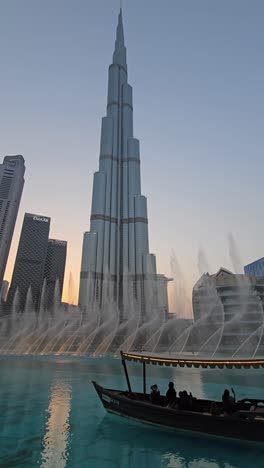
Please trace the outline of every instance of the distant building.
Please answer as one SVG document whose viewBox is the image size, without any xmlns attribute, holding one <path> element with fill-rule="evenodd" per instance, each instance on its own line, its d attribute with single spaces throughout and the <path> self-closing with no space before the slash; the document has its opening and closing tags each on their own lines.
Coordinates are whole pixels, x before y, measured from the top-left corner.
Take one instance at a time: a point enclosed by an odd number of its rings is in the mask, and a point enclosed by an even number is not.
<svg viewBox="0 0 264 468">
<path fill-rule="evenodd" d="M 3 280 L 2 283 L 2 287 L 0 289 L 0 301 L 6 302 L 8 292 L 9 282 L 5 280 Z"/>
<path fill-rule="evenodd" d="M 0 165 L 0 291 L 5 271 L 10 248 L 15 225 L 19 207 L 24 184 L 25 162 L 23 156 L 19 155 L 14 156 L 5 156 L 3 164 Z"/>
<path fill-rule="evenodd" d="M 28 291 L 31 286 L 33 307 L 38 309 L 43 280 L 44 270 L 48 246 L 48 240 L 50 225 L 50 218 L 45 216 L 26 213 L 24 219 L 16 259 L 10 288 L 8 296 L 8 301 L 9 307 L 12 303 L 17 289 L 19 293 L 19 304 L 20 310 L 24 310 Z"/>
<path fill-rule="evenodd" d="M 214 352 L 216 346 L 219 353 L 229 354 L 233 355 L 234 352 L 249 354 L 249 350 L 253 353 L 263 341 L 261 331 L 263 327 L 264 305 L 264 278 L 260 278 L 241 274 L 234 274 L 225 268 L 220 268 L 216 274 L 210 275 L 207 273 L 202 276 L 194 286 L 192 297 L 193 304 L 194 326 L 189 338 L 190 347 L 199 344 L 201 351 L 208 352 Z"/>
<path fill-rule="evenodd" d="M 171 278 L 167 278 L 165 275 L 161 274 L 157 274 L 157 300 L 160 310 L 164 312 L 165 315 L 168 319 L 169 311 L 168 295 L 167 290 L 167 283 L 173 279 Z"/>
<path fill-rule="evenodd" d="M 245 266 L 244 267 L 244 272 L 249 275 L 253 275 L 259 277 L 264 277 L 264 257 L 263 257 Z"/>
<path fill-rule="evenodd" d="M 62 240 L 48 239 L 48 246 L 44 270 L 45 292 L 44 302 L 43 307 L 46 309 L 50 309 L 54 303 L 54 299 L 61 302 L 62 293 L 64 280 L 65 266 L 67 250 L 67 242 Z M 56 282 L 58 285 L 58 291 L 55 291 L 56 287 Z"/>
</svg>

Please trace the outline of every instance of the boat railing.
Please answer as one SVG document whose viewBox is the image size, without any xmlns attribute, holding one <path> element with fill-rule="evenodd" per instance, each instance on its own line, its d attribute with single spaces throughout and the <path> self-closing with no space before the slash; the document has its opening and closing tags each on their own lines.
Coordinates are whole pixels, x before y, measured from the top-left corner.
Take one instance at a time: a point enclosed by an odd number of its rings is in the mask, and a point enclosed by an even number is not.
<svg viewBox="0 0 264 468">
<path fill-rule="evenodd" d="M 238 403 L 248 403 L 252 405 L 254 405 L 263 404 L 264 406 L 264 399 L 255 399 L 249 398 L 245 398 L 240 400 L 239 399 Z"/>
</svg>

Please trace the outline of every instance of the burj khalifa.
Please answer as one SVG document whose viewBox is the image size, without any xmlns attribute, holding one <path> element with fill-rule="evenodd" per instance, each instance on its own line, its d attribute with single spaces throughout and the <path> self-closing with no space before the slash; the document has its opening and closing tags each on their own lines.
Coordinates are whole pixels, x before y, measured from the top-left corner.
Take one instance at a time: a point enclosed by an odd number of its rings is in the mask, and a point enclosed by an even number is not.
<svg viewBox="0 0 264 468">
<path fill-rule="evenodd" d="M 164 314 L 168 313 L 167 278 L 163 275 L 157 274 L 156 267 L 156 257 L 149 252 L 147 200 L 141 193 L 140 166 L 140 150 L 139 141 L 133 136 L 133 97 L 132 88 L 128 81 L 127 65 L 122 16 L 122 12 L 120 8 L 113 58 L 108 74 L 108 95 L 106 116 L 102 118 L 99 169 L 94 175 L 91 213 L 90 220 L 90 231 L 84 233 L 80 279 L 79 304 L 82 309 L 87 309 L 94 300 L 101 308 L 109 294 L 114 298 L 120 313 L 121 320 L 126 318 L 125 303 L 129 292 L 130 301 L 134 301 L 135 309 L 139 309 L 143 319 L 150 315 L 154 306 Z"/>
</svg>

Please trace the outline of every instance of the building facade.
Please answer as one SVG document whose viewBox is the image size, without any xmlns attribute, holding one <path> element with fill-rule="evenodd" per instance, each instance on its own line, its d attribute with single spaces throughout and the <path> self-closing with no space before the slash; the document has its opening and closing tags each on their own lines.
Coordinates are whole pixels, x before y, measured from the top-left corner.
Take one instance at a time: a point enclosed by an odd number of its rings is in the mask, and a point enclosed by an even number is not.
<svg viewBox="0 0 264 468">
<path fill-rule="evenodd" d="M 44 309 L 51 309 L 55 303 L 61 303 L 62 292 L 63 288 L 64 280 L 65 267 L 67 251 L 67 242 L 65 241 L 54 239 L 49 239 L 45 264 L 44 271 L 44 276 L 43 291 L 44 291 L 43 304 L 42 305 Z"/>
<path fill-rule="evenodd" d="M 15 225 L 19 207 L 24 184 L 25 162 L 23 156 L 19 155 L 14 156 L 5 156 L 3 163 L 0 166 L 0 291 L 4 275 Z"/>
<path fill-rule="evenodd" d="M 132 88 L 128 82 L 127 64 L 122 19 L 122 13 L 120 9 L 113 60 L 109 68 L 108 83 L 107 114 L 102 118 L 99 170 L 94 175 L 91 213 L 90 222 L 90 231 L 84 233 L 80 279 L 79 302 L 80 306 L 85 309 L 93 300 L 103 307 L 106 297 L 114 297 L 123 319 L 126 319 L 125 305 L 127 298 L 134 300 L 135 304 L 145 318 L 152 312 L 154 302 L 160 310 L 168 312 L 167 285 L 166 278 L 157 276 L 155 255 L 149 253 L 147 199 L 141 192 L 140 163 L 140 153 L 139 142 L 133 135 L 133 105 Z"/>
<path fill-rule="evenodd" d="M 39 306 L 41 292 L 46 258 L 47 254 L 50 223 L 50 218 L 45 216 L 25 213 L 21 234 L 16 257 L 12 279 L 8 295 L 8 305 L 11 306 L 14 300 L 16 292 L 18 291 L 19 304 L 18 306 L 19 310 L 24 310 L 27 300 L 31 303 L 33 308 L 37 309 Z"/>
<path fill-rule="evenodd" d="M 192 333 L 189 339 L 190 347 L 194 345 L 199 346 L 201 351 L 210 352 L 216 349 L 219 354 L 234 355 L 250 355 L 252 350 L 252 356 L 257 348 L 262 347 L 263 353 L 263 340 L 264 300 L 264 278 L 239 274 L 234 274 L 225 268 L 220 268 L 216 274 L 210 275 L 207 273 L 202 275 L 194 287 L 192 297 L 193 305 L 194 325 Z"/>
<path fill-rule="evenodd" d="M 244 270 L 245 274 L 249 275 L 253 275 L 259 277 L 264 277 L 264 257 L 263 257 L 245 266 L 244 265 Z"/>
</svg>

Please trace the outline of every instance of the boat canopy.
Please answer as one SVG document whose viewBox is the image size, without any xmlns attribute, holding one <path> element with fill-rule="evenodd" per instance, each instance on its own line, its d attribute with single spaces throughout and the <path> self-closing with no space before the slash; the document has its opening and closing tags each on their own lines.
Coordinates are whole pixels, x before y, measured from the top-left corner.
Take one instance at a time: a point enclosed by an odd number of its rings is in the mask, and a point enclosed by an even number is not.
<svg viewBox="0 0 264 468">
<path fill-rule="evenodd" d="M 183 367 L 208 368 L 218 368 L 222 369 L 226 368 L 229 369 L 236 368 L 240 369 L 243 368 L 247 369 L 252 368 L 257 368 L 264 367 L 264 359 L 231 359 L 207 359 L 183 358 L 167 356 L 166 357 L 150 355 L 121 352 L 121 355 L 124 360 L 144 363 L 163 366 Z"/>
</svg>

